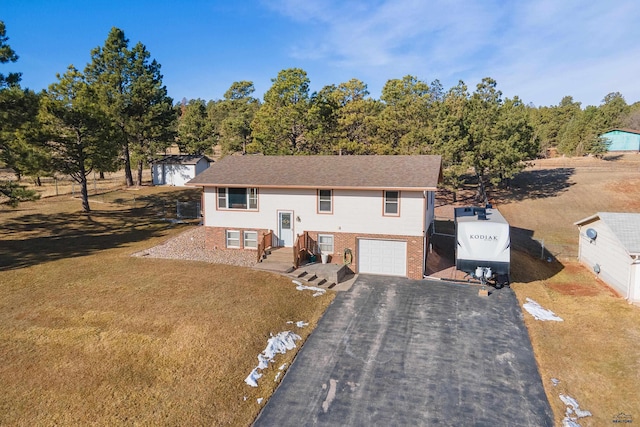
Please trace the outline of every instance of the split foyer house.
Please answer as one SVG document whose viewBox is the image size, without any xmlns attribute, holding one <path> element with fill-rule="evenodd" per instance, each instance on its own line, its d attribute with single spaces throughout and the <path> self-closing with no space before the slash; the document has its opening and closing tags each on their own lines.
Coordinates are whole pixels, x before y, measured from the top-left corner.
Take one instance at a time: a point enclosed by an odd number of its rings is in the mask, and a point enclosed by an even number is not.
<svg viewBox="0 0 640 427">
<path fill-rule="evenodd" d="M 206 231 L 206 247 L 210 249 L 256 251 L 265 238 L 271 240 L 267 245 L 278 247 L 293 247 L 303 238 L 305 247 L 309 252 L 329 254 L 330 263 L 347 263 L 354 272 L 393 275 L 419 279 L 424 275 L 430 227 L 434 217 L 435 192 L 442 176 L 440 156 L 276 156 L 246 155 L 224 157 L 190 181 L 186 185 L 203 187 L 203 214 Z"/>
</svg>

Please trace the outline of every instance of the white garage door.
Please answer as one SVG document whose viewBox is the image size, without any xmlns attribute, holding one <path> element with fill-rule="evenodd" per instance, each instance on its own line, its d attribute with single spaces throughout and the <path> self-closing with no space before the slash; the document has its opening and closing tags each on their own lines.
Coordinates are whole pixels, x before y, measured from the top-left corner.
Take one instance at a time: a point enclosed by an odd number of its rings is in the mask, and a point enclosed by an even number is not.
<svg viewBox="0 0 640 427">
<path fill-rule="evenodd" d="M 385 275 L 406 276 L 406 254 L 407 256 L 406 242 L 402 241 L 360 239 L 359 244 L 358 257 L 359 255 L 358 269 L 360 273 L 365 273 Z"/>
</svg>

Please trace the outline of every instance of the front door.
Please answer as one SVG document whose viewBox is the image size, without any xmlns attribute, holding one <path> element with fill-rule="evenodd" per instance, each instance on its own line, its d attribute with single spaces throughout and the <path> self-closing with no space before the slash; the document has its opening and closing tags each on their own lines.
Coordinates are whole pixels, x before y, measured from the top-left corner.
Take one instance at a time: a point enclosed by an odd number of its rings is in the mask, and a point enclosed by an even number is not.
<svg viewBox="0 0 640 427">
<path fill-rule="evenodd" d="M 278 230 L 279 246 L 286 247 L 293 247 L 293 212 L 278 212 Z"/>
</svg>

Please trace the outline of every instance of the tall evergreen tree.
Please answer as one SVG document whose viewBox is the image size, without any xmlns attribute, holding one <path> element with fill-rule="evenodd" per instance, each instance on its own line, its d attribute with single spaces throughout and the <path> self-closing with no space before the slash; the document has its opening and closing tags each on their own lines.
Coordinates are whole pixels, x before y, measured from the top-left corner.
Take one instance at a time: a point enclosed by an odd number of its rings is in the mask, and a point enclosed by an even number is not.
<svg viewBox="0 0 640 427">
<path fill-rule="evenodd" d="M 468 131 L 468 107 L 469 95 L 467 87 L 464 82 L 460 82 L 448 91 L 438 105 L 432 136 L 434 145 L 434 151 L 442 156 L 443 168 L 443 179 L 445 188 L 453 192 L 454 202 L 457 198 L 457 192 L 463 183 L 463 177 L 469 168 L 468 149 L 469 140 Z"/>
<path fill-rule="evenodd" d="M 8 43 L 8 38 L 6 35 L 6 28 L 4 22 L 0 20 L 0 64 L 13 63 L 18 60 L 18 56 Z M 0 89 L 13 86 L 18 86 L 21 79 L 21 73 L 17 72 L 13 72 L 6 75 L 0 73 Z"/>
<path fill-rule="evenodd" d="M 175 129 L 176 113 L 173 107 L 173 100 L 168 96 L 166 87 L 162 83 L 162 76 L 160 72 L 160 64 L 155 60 L 149 61 L 150 54 L 142 43 L 137 43 L 129 53 L 129 67 L 128 72 L 130 85 L 129 92 L 129 103 L 126 109 L 127 119 L 126 131 L 137 166 L 137 184 L 141 186 L 143 179 L 143 166 L 153 160 L 155 154 L 160 151 L 164 151 L 175 139 Z"/>
<path fill-rule="evenodd" d="M 338 85 L 336 94 L 339 107 L 337 114 L 338 148 L 334 151 L 341 154 L 375 154 L 375 138 L 380 123 L 378 119 L 384 108 L 384 104 L 378 100 L 370 99 L 367 85 L 358 79 L 352 79 L 347 82 Z"/>
<path fill-rule="evenodd" d="M 39 98 L 33 91 L 20 89 L 21 72 L 13 72 L 6 75 L 0 73 L 0 158 L 6 166 L 13 169 L 19 180 L 22 174 L 38 173 L 46 168 L 46 156 L 32 145 L 28 137 L 31 129 L 35 128 L 35 117 L 37 113 Z M 10 205 L 15 206 L 21 201 L 38 199 L 37 193 L 12 182 L 0 182 L 0 196 L 5 197 Z M 17 62 L 18 56 L 8 43 L 4 21 L 0 21 L 0 64 Z"/>
<path fill-rule="evenodd" d="M 502 180 L 510 178 L 525 167 L 525 161 L 534 158 L 539 150 L 532 128 L 528 121 L 528 114 L 522 102 L 516 98 L 504 102 L 501 98 L 502 93 L 498 90 L 496 81 L 490 78 L 484 78 L 470 98 L 469 102 L 468 153 L 467 158 L 478 180 L 478 189 L 477 198 L 480 202 L 486 200 L 486 187 L 490 182 L 496 184 Z"/>
<path fill-rule="evenodd" d="M 192 154 L 203 154 L 206 152 L 211 152 L 214 139 L 213 124 L 208 120 L 206 102 L 201 99 L 193 99 L 180 105 L 177 129 L 177 142 L 181 152 Z"/>
<path fill-rule="evenodd" d="M 131 168 L 131 154 L 137 155 L 138 184 L 141 180 L 141 165 L 148 159 L 155 148 L 171 142 L 175 116 L 175 112 L 171 106 L 173 101 L 167 95 L 166 89 L 162 84 L 162 77 L 159 64 L 154 60 L 149 62 L 150 54 L 140 42 L 133 49 L 129 49 L 129 41 L 122 30 L 114 27 L 109 33 L 104 46 L 93 49 L 91 53 L 92 58 L 85 70 L 87 82 L 93 86 L 100 99 L 100 104 L 115 127 L 111 136 L 120 144 L 127 187 L 134 184 Z"/>
<path fill-rule="evenodd" d="M 384 111 L 379 117 L 379 124 L 377 134 L 377 147 L 376 151 L 380 154 L 425 154 L 431 151 L 428 133 L 431 95 L 427 84 L 413 76 L 408 75 L 400 79 L 389 80 L 382 89 L 381 99 L 385 105 Z"/>
<path fill-rule="evenodd" d="M 239 152 L 246 153 L 247 145 L 251 143 L 251 135 L 252 133 L 251 124 L 260 106 L 260 101 L 253 96 L 255 89 L 253 82 L 247 81 L 234 82 L 224 95 L 224 99 L 219 105 L 221 112 L 219 126 L 220 143 L 222 147 L 222 153 L 227 154 L 235 152 Z"/>
<path fill-rule="evenodd" d="M 277 77 L 272 80 L 272 85 L 264 96 L 264 101 L 254 118 L 252 124 L 252 131 L 253 141 L 249 148 L 250 152 L 259 152 L 270 155 L 279 154 L 302 154 L 306 143 L 305 136 L 307 126 L 306 119 L 309 106 L 309 80 L 305 71 L 296 67 L 280 71 Z"/>
<path fill-rule="evenodd" d="M 51 85 L 43 95 L 39 116 L 43 129 L 42 142 L 51 153 L 53 168 L 57 171 L 71 176 L 73 180 L 80 184 L 83 210 L 90 213 L 87 185 L 87 177 L 92 171 L 95 165 L 115 156 L 118 148 L 106 136 L 110 126 L 108 118 L 97 103 L 97 97 L 91 86 L 87 84 L 82 74 L 71 65 L 65 75 L 58 75 L 58 82 Z"/>
</svg>

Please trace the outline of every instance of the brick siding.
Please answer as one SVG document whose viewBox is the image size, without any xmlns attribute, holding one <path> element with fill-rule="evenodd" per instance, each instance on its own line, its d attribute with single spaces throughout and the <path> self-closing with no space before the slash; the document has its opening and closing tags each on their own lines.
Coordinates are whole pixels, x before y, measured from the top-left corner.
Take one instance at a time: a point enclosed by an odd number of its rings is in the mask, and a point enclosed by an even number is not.
<svg viewBox="0 0 640 427">
<path fill-rule="evenodd" d="M 350 249 L 352 253 L 352 260 L 350 267 L 354 272 L 358 272 L 358 239 L 368 239 L 399 240 L 407 242 L 407 277 L 413 279 L 423 279 L 423 264 L 425 255 L 423 244 L 423 240 L 421 236 L 405 236 L 373 234 L 309 231 L 309 237 L 317 244 L 318 234 L 332 235 L 334 238 L 334 253 L 330 255 L 330 263 L 339 264 L 343 263 L 345 249 Z M 241 247 L 244 243 L 242 237 L 242 231 L 258 231 L 258 239 L 269 230 L 213 227 L 206 227 L 206 234 L 205 245 L 207 249 L 228 250 L 245 250 Z M 241 232 L 240 249 L 236 248 L 226 248 L 226 230 L 235 230 Z"/>
<path fill-rule="evenodd" d="M 205 248 L 211 250 L 244 250 L 244 231 L 257 231 L 258 244 L 262 236 L 269 231 L 265 229 L 245 228 L 239 228 L 205 227 Z M 240 248 L 226 248 L 226 230 L 240 231 Z M 256 251 L 256 248 L 251 248 L 246 250 Z"/>
<path fill-rule="evenodd" d="M 424 255 L 423 240 L 421 236 L 411 236 L 391 235 L 352 233 L 313 231 L 309 231 L 309 235 L 312 240 L 317 242 L 318 234 L 327 235 L 333 235 L 334 239 L 334 253 L 330 255 L 330 262 L 336 264 L 343 264 L 344 249 L 350 249 L 352 253 L 352 262 L 350 267 L 354 272 L 358 272 L 358 239 L 402 240 L 407 242 L 407 277 L 413 279 L 423 279 L 423 267 Z"/>
</svg>

